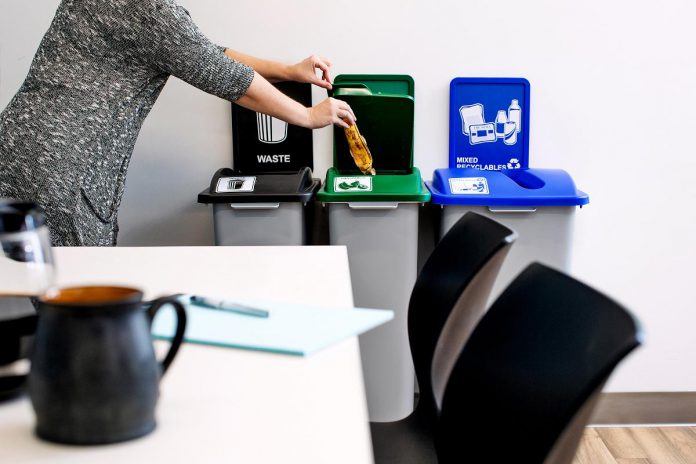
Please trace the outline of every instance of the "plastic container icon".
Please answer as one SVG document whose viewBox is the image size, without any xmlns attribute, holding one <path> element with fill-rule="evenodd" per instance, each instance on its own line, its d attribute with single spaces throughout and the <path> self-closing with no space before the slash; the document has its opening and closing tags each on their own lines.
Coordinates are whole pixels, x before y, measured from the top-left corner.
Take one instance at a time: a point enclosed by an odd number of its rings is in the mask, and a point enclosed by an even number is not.
<svg viewBox="0 0 696 464">
<path fill-rule="evenodd" d="M 484 109 L 483 105 L 479 104 L 474 104 L 472 105 L 464 105 L 459 110 L 462 121 L 462 133 L 468 136 L 470 135 L 470 126 L 479 126 L 485 124 Z"/>
</svg>

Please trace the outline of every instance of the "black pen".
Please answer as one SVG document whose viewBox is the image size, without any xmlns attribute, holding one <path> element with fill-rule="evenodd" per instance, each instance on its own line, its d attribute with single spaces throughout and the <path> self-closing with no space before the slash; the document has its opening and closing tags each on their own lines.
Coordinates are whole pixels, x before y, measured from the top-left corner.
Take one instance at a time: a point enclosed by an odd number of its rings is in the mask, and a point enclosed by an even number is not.
<svg viewBox="0 0 696 464">
<path fill-rule="evenodd" d="M 269 311 L 244 305 L 229 301 L 216 299 L 193 295 L 191 294 L 190 299 L 191 304 L 201 307 L 244 315 L 263 318 L 268 318 L 270 314 Z"/>
</svg>

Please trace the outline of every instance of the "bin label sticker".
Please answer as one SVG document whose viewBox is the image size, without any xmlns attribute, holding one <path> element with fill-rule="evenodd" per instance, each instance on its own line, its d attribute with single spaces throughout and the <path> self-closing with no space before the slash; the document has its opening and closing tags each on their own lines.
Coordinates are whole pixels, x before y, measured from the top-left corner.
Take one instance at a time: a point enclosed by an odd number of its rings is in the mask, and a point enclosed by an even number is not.
<svg viewBox="0 0 696 464">
<path fill-rule="evenodd" d="M 253 192 L 255 187 L 256 177 L 252 176 L 253 177 L 224 177 L 219 179 L 216 188 L 216 193 L 226 193 L 249 192 Z"/>
<path fill-rule="evenodd" d="M 335 178 L 334 189 L 337 192 L 372 192 L 372 176 L 354 176 L 352 177 L 339 177 Z"/>
<path fill-rule="evenodd" d="M 466 178 L 449 178 L 450 189 L 452 194 L 479 195 L 485 195 L 490 194 L 487 179 L 483 177 L 468 177 Z"/>
</svg>

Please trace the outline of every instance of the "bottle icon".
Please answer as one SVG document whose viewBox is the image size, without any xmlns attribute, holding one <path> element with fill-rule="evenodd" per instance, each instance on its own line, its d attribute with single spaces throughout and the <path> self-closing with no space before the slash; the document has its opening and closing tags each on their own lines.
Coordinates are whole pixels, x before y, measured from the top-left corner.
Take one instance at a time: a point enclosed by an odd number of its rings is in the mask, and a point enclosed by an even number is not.
<svg viewBox="0 0 696 464">
<path fill-rule="evenodd" d="M 509 122 L 505 124 L 505 129 L 504 141 L 505 145 L 514 145 L 517 143 L 517 139 L 516 124 L 510 120 Z"/>
<path fill-rule="evenodd" d="M 508 121 L 507 115 L 505 110 L 499 110 L 495 121 L 496 131 L 496 138 L 503 138 L 505 135 L 505 126 Z"/>
<path fill-rule="evenodd" d="M 516 132 L 520 134 L 521 128 L 521 109 L 517 99 L 513 99 L 508 109 L 508 121 L 516 123 Z"/>
</svg>

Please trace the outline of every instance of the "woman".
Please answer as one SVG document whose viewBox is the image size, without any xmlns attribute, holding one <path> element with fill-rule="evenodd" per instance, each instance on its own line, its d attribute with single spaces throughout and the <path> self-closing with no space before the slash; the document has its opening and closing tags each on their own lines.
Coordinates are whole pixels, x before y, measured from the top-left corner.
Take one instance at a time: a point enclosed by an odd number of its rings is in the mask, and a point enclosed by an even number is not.
<svg viewBox="0 0 696 464">
<path fill-rule="evenodd" d="M 309 109 L 277 91 L 267 80 L 298 80 L 331 89 L 328 60 L 313 56 L 292 67 L 259 59 L 212 44 L 199 30 L 184 9 L 171 0 L 63 0 L 49 29 L 41 42 L 25 82 L 0 116 L 0 196 L 35 201 L 44 208 L 54 245 L 115 245 L 118 230 L 117 213 L 123 193 L 127 168 L 139 130 L 170 75 L 175 76 L 207 92 L 249 108 L 306 128 L 317 128 L 336 123 L 347 128 L 356 118 L 347 103 L 329 98 Z"/>
</svg>

